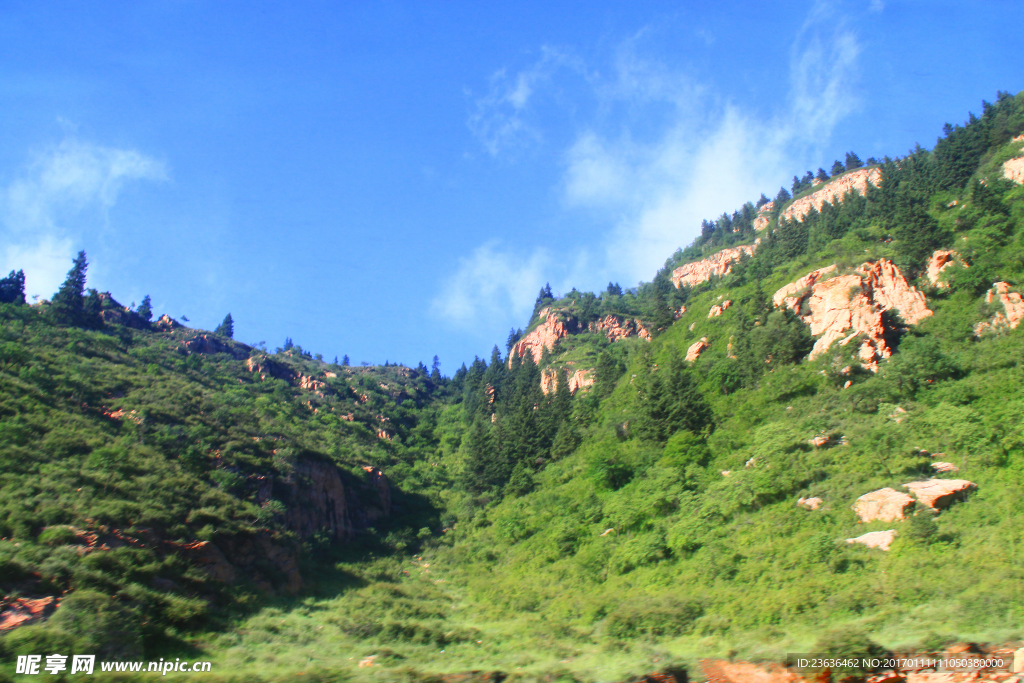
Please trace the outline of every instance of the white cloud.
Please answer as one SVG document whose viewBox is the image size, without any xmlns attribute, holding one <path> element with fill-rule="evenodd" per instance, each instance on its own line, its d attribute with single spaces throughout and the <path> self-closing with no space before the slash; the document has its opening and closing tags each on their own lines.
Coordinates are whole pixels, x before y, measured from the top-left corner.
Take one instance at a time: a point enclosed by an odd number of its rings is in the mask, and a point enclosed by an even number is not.
<svg viewBox="0 0 1024 683">
<path fill-rule="evenodd" d="M 490 154 L 501 153 L 528 139 L 542 139 L 541 129 L 526 116 L 545 95 L 544 88 L 558 89 L 559 68 L 585 80 L 585 95 L 598 102 L 593 117 L 581 124 L 561 155 L 564 166 L 561 191 L 567 209 L 587 209 L 587 218 L 605 226 L 592 242 L 553 261 L 540 249 L 527 256 L 502 252 L 495 244 L 484 245 L 465 261 L 435 302 L 434 312 L 456 321 L 528 315 L 539 284 L 553 279 L 581 287 L 597 287 L 609 280 L 629 285 L 650 278 L 675 250 L 690 243 L 699 232 L 701 220 L 735 210 L 764 192 L 771 195 L 799 169 L 820 164 L 820 152 L 839 123 L 860 105 L 855 93 L 859 44 L 829 3 L 819 2 L 813 6 L 791 49 L 789 91 L 780 95 L 776 116 L 765 120 L 726 101 L 709 85 L 694 81 L 689 75 L 642 56 L 643 30 L 630 38 L 615 52 L 608 74 L 602 76 L 563 52 L 545 54 L 536 65 L 513 76 L 502 71 L 494 76 L 490 95 L 477 101 L 470 125 Z"/>
<path fill-rule="evenodd" d="M 457 271 L 444 282 L 441 294 L 432 302 L 432 313 L 467 328 L 484 326 L 505 320 L 509 313 L 521 318 L 530 313 L 538 292 L 551 265 L 551 258 L 542 248 L 525 255 L 500 251 L 494 242 L 479 246 L 468 258 L 461 259 Z"/>
<path fill-rule="evenodd" d="M 20 176 L 0 191 L 0 218 L 4 227 L 0 242 L 1 270 L 25 269 L 27 293 L 47 297 L 56 290 L 70 266 L 70 260 L 89 231 L 106 228 L 110 210 L 116 203 L 126 183 L 137 180 L 164 180 L 168 176 L 163 164 L 137 151 L 107 147 L 69 138 L 58 144 L 33 154 Z"/>
</svg>

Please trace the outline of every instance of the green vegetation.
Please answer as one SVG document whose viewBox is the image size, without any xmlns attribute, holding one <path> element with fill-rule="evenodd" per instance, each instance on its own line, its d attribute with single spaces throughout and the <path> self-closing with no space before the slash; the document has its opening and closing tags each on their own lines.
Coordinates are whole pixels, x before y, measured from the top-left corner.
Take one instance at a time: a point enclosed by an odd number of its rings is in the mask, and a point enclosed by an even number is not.
<svg viewBox="0 0 1024 683">
<path fill-rule="evenodd" d="M 1024 637 L 1024 568 L 1019 520 L 1024 512 L 1024 331 L 999 327 L 976 338 L 974 326 L 1002 309 L 984 296 L 995 280 L 1024 285 L 1024 188 L 1003 180 L 1000 163 L 1021 153 L 1024 97 L 1002 94 L 963 126 L 948 126 L 935 148 L 866 164 L 881 169 L 882 184 L 791 222 L 778 219 L 791 193 L 781 189 L 759 248 L 722 278 L 678 290 L 669 280 L 674 267 L 755 239 L 754 220 L 767 198 L 704 224 L 700 238 L 671 257 L 649 284 L 559 297 L 542 288 L 526 332 L 539 326 L 543 309 L 578 327 L 538 360 L 511 351 L 524 332 L 511 331 L 503 358 L 498 348 L 446 378 L 434 367 L 362 367 L 324 363 L 289 340 L 274 353 L 232 342 L 230 314 L 218 330 L 224 349 L 189 352 L 193 329 L 152 329 L 147 299 L 127 324 L 112 322 L 110 296 L 86 293 L 84 253 L 49 306 L 26 307 L 14 272 L 0 286 L 0 537 L 0 587 L 28 597 L 69 593 L 51 620 L 13 630 L 0 641 L 4 654 L 90 648 L 116 656 L 212 658 L 216 680 L 340 679 L 427 681 L 437 673 L 491 669 L 525 680 L 618 680 L 715 656 L 784 659 L 786 652 L 940 646 L 952 639 L 999 641 Z M 774 309 L 770 294 L 811 270 L 835 263 L 841 273 L 883 256 L 894 261 L 926 293 L 933 315 L 912 328 L 893 318 L 895 354 L 874 373 L 861 366 L 852 343 L 807 361 L 813 337 L 796 314 Z M 371 467 L 383 468 L 392 483 L 393 514 L 366 522 L 346 538 L 301 533 L 287 521 L 295 500 L 261 494 L 262 477 L 285 481 L 300 463 L 314 460 L 337 466 L 347 489 L 367 496 Z M 850 507 L 859 495 L 934 475 L 926 451 L 944 456 L 978 489 L 938 515 L 921 508 L 901 522 L 859 524 Z M 168 545 L 261 537 L 295 553 L 306 584 L 292 596 L 273 568 L 255 567 L 226 584 Z M 587 326 L 609 315 L 639 320 L 654 338 L 612 341 Z M 956 248 L 962 262 L 947 271 L 948 288 L 935 288 L 920 276 L 933 249 Z M 892 527 L 898 534 L 889 552 L 848 544 L 845 539 Z M 117 532 L 136 542 L 81 553 L 83 534 Z M 595 372 L 595 385 L 572 396 L 566 378 L 580 368 Z M 852 151 L 832 166 L 832 177 L 864 165 Z M 711 346 L 693 363 L 682 360 L 688 346 L 706 336 Z M 811 190 L 811 172 L 794 179 L 794 196 Z M 811 495 L 825 501 L 816 511 L 795 504 Z M 706 312 L 725 299 L 732 303 L 718 318 Z M 545 372 L 558 378 L 546 395 L 540 385 Z"/>
</svg>

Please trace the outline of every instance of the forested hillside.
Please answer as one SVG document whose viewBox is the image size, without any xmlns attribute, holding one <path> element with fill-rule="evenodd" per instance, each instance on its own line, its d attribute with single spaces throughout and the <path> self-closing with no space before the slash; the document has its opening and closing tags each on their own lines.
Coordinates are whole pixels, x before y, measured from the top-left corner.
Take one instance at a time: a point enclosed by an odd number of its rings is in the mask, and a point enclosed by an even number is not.
<svg viewBox="0 0 1024 683">
<path fill-rule="evenodd" d="M 1023 638 L 1024 347 L 1018 323 L 1024 318 L 1024 95 L 1001 94 L 963 125 L 947 126 L 933 149 L 864 162 L 856 155 L 793 179 L 792 187 L 704 222 L 700 237 L 671 256 L 649 284 L 559 295 L 542 288 L 531 319 L 491 353 L 445 378 L 436 369 L 327 363 L 290 343 L 275 351 L 234 342 L 229 317 L 216 334 L 193 330 L 87 289 L 84 253 L 51 303 L 26 306 L 18 272 L 0 283 L 0 507 L 0 587 L 4 592 L 2 653 L 99 650 L 111 656 L 211 658 L 216 679 L 425 680 L 440 674 L 488 669 L 522 680 L 613 681 L 655 671 L 683 669 L 699 681 L 698 658 L 784 659 L 786 654 L 841 647 L 934 650 L 954 641 L 1005 642 Z"/>
</svg>

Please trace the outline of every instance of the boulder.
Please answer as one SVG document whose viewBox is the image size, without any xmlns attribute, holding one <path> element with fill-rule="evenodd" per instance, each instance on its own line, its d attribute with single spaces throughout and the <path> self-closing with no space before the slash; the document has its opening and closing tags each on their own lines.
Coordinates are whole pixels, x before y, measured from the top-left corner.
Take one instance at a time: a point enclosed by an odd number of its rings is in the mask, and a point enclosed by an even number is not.
<svg viewBox="0 0 1024 683">
<path fill-rule="evenodd" d="M 724 249 L 703 260 L 683 265 L 673 270 L 671 278 L 677 288 L 684 286 L 693 286 L 709 280 L 713 277 L 722 277 L 730 272 L 732 264 L 739 261 L 744 255 L 753 256 L 760 243 L 760 238 L 752 244 Z"/>
<path fill-rule="evenodd" d="M 860 496 L 852 507 L 861 522 L 882 521 L 888 522 L 906 519 L 906 512 L 915 505 L 914 498 L 906 494 L 887 487 Z"/>
<path fill-rule="evenodd" d="M 753 224 L 756 231 L 760 231 L 768 226 L 770 222 L 770 215 L 774 207 L 774 201 L 769 201 L 760 208 Z"/>
<path fill-rule="evenodd" d="M 847 544 L 859 544 L 864 545 L 870 548 L 877 548 L 884 551 L 888 551 L 896 535 L 896 530 L 879 531 L 869 532 L 855 538 L 846 539 Z"/>
<path fill-rule="evenodd" d="M 689 362 L 693 362 L 697 360 L 702 353 L 709 347 L 707 337 L 703 337 L 703 338 L 692 344 L 688 347 L 685 360 Z"/>
<path fill-rule="evenodd" d="M 956 500 L 965 496 L 968 491 L 976 489 L 976 485 L 968 480 L 948 479 L 930 479 L 922 482 L 911 482 L 903 485 L 923 504 L 935 510 L 945 509 Z"/>
<path fill-rule="evenodd" d="M 800 497 L 797 502 L 798 506 L 811 510 L 817 510 L 822 505 L 823 501 L 820 497 L 810 497 L 808 498 Z"/>
<path fill-rule="evenodd" d="M 724 311 L 728 309 L 731 305 L 731 300 L 726 300 L 720 305 L 713 305 L 709 311 L 708 318 L 712 318 L 721 316 Z"/>
<path fill-rule="evenodd" d="M 780 219 L 793 220 L 801 220 L 813 208 L 819 212 L 826 201 L 835 205 L 849 192 L 855 192 L 862 195 L 866 193 L 868 184 L 878 186 L 881 181 L 881 171 L 877 168 L 863 168 L 842 175 L 830 181 L 811 194 L 793 201 L 780 215 Z"/>
<path fill-rule="evenodd" d="M 932 468 L 937 472 L 954 472 L 959 470 L 959 468 L 953 464 L 948 462 L 938 461 L 931 464 Z"/>
<path fill-rule="evenodd" d="M 1018 184 L 1024 184 L 1024 156 L 1019 156 L 1003 162 L 1002 171 L 1004 178 Z M 1013 142 L 1024 142 L 1024 135 L 1019 135 L 1013 139 Z"/>
</svg>

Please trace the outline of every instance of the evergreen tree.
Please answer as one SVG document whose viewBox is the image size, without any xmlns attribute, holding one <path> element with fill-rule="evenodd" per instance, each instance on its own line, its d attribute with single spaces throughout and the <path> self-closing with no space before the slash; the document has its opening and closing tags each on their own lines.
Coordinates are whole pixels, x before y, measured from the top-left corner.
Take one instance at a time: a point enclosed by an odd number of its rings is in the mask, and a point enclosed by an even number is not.
<svg viewBox="0 0 1024 683">
<path fill-rule="evenodd" d="M 78 325 L 85 322 L 84 300 L 86 277 L 86 273 L 88 265 L 85 252 L 81 250 L 73 261 L 73 267 L 69 271 L 65 280 L 58 291 L 53 297 L 50 310 L 54 318 L 61 323 L 73 325 Z"/>
<path fill-rule="evenodd" d="M 784 187 L 780 187 L 780 191 L 776 196 L 774 200 L 774 209 L 777 211 L 781 210 L 782 205 L 791 199 L 791 195 Z"/>
<path fill-rule="evenodd" d="M 620 285 L 616 283 L 609 282 L 606 290 L 607 294 L 617 296 L 622 296 L 622 289 Z"/>
<path fill-rule="evenodd" d="M 764 193 L 761 193 L 760 197 L 755 205 L 757 209 L 759 209 L 766 204 L 768 204 L 770 201 Z"/>
<path fill-rule="evenodd" d="M 343 367 L 349 367 L 350 365 L 350 359 L 349 357 L 347 354 L 343 355 L 342 364 Z"/>
<path fill-rule="evenodd" d="M 23 269 L 16 272 L 13 269 L 6 278 L 0 279 L 0 303 L 26 304 L 25 291 L 25 277 Z"/>
<path fill-rule="evenodd" d="M 862 167 L 863 163 L 856 153 L 852 152 L 846 152 L 846 163 L 845 165 L 847 170 L 853 170 Z"/>
<path fill-rule="evenodd" d="M 830 171 L 831 175 L 834 176 L 844 173 L 846 169 L 841 161 L 836 160 L 833 165 Z"/>
<path fill-rule="evenodd" d="M 229 338 L 233 338 L 233 320 L 231 315 L 229 312 L 222 322 L 214 331 L 215 334 Z"/>
<path fill-rule="evenodd" d="M 506 344 L 506 349 L 507 353 L 511 353 L 513 347 L 522 335 L 522 331 L 512 328 L 507 339 Z"/>
<path fill-rule="evenodd" d="M 647 371 L 639 377 L 639 416 L 637 420 L 636 434 L 663 444 L 677 430 L 685 429 L 699 434 L 706 427 L 712 425 L 712 415 L 710 407 L 697 387 L 697 383 L 686 366 L 686 362 L 675 354 L 665 367 Z"/>
<path fill-rule="evenodd" d="M 142 319 L 147 322 L 151 321 L 152 317 L 151 297 L 147 294 L 143 298 L 141 303 L 135 312 Z"/>
<path fill-rule="evenodd" d="M 824 169 L 819 167 L 817 174 L 815 177 L 818 181 L 824 182 L 828 180 L 830 176 L 824 171 Z"/>
<path fill-rule="evenodd" d="M 290 337 L 286 337 L 286 338 L 283 349 L 284 351 L 288 351 L 294 348 L 294 344 L 291 338 Z"/>
</svg>

